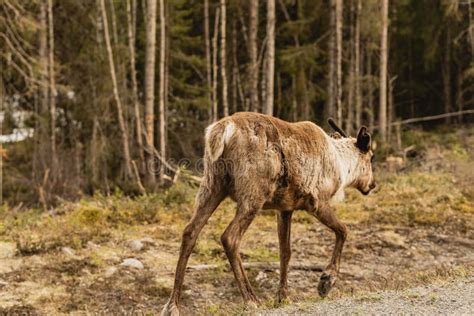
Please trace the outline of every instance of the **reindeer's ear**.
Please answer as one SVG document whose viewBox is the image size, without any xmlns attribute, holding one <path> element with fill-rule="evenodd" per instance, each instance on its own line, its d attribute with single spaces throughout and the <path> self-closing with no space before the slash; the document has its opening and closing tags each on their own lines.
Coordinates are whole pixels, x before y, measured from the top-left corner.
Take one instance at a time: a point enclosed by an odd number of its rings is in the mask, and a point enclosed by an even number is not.
<svg viewBox="0 0 474 316">
<path fill-rule="evenodd" d="M 367 134 L 367 127 L 363 126 L 362 126 L 359 131 L 357 136 L 357 140 L 356 145 L 362 152 L 368 152 L 370 148 L 371 142 L 371 136 L 368 132 Z"/>
</svg>

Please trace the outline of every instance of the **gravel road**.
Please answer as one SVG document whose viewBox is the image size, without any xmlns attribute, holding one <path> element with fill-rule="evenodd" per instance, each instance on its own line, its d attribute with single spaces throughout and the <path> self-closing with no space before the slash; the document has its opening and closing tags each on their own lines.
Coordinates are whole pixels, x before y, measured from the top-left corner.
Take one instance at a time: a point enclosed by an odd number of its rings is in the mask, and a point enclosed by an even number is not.
<svg viewBox="0 0 474 316">
<path fill-rule="evenodd" d="M 257 313 L 260 315 L 347 315 L 351 314 L 366 315 L 405 315 L 409 314 L 424 315 L 474 315 L 474 275 L 465 279 L 457 280 L 448 283 L 436 284 L 398 291 L 389 291 L 369 293 L 355 297 L 324 301 L 310 305 L 304 305 L 288 306 L 283 308 Z"/>
</svg>

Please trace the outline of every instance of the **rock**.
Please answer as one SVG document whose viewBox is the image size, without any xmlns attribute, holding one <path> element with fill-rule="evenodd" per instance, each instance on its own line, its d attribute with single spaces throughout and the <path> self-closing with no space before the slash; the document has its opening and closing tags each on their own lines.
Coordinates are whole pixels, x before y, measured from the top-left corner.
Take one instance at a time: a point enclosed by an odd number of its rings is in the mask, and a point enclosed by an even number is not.
<svg viewBox="0 0 474 316">
<path fill-rule="evenodd" d="M 10 258 L 15 256 L 17 251 L 16 244 L 12 242 L 0 242 L 0 258 Z"/>
<path fill-rule="evenodd" d="M 380 239 L 388 245 L 397 248 L 405 248 L 405 237 L 404 237 L 393 231 L 384 231 L 380 233 L 379 232 L 378 236 Z"/>
<path fill-rule="evenodd" d="M 258 283 L 259 282 L 266 279 L 267 277 L 266 273 L 262 271 L 260 271 L 256 277 L 255 279 Z"/>
<path fill-rule="evenodd" d="M 76 256 L 74 250 L 69 247 L 62 247 L 61 250 L 64 254 L 69 256 L 74 257 Z"/>
<path fill-rule="evenodd" d="M 140 261 L 134 258 L 127 258 L 119 265 L 127 267 L 132 267 L 138 269 L 143 269 L 144 267 L 143 263 Z"/>
<path fill-rule="evenodd" d="M 110 266 L 112 267 L 108 267 L 105 271 L 104 275 L 107 277 L 109 277 L 113 275 L 118 269 L 116 267 Z"/>
<path fill-rule="evenodd" d="M 143 249 L 144 245 L 141 240 L 131 240 L 128 244 L 128 246 L 131 250 L 135 251 L 139 251 Z"/>
</svg>

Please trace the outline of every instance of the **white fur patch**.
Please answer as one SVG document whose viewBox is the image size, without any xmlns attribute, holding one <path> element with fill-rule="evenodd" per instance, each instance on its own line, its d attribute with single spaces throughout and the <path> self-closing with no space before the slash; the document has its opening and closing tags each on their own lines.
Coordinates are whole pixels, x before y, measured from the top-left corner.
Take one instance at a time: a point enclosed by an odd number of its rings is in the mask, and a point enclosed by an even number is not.
<svg viewBox="0 0 474 316">
<path fill-rule="evenodd" d="M 223 136 L 224 143 L 227 144 L 234 133 L 235 131 L 235 127 L 234 123 L 229 123 L 225 128 Z"/>
<path fill-rule="evenodd" d="M 344 200 L 345 196 L 344 188 L 342 186 L 333 196 L 330 201 L 330 204 L 336 204 L 342 202 Z"/>
<path fill-rule="evenodd" d="M 217 122 L 214 123 L 208 126 L 205 130 L 205 137 L 206 143 L 209 137 L 209 134 L 216 124 Z"/>
</svg>

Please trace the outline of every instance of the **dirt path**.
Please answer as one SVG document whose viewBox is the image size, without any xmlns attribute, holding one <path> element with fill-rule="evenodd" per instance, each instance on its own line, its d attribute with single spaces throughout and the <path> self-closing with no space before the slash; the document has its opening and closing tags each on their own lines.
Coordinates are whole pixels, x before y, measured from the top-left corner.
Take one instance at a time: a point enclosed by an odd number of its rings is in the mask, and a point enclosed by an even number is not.
<svg viewBox="0 0 474 316">
<path fill-rule="evenodd" d="M 356 297 L 344 298 L 336 300 L 329 300 L 309 305 L 299 305 L 286 307 L 257 314 L 264 315 L 286 315 L 290 314 L 307 315 L 343 315 L 347 314 L 374 315 L 391 315 L 410 314 L 441 315 L 470 315 L 474 309 L 474 277 L 471 276 L 465 279 L 456 280 L 448 283 L 439 284 L 435 284 L 399 291 L 387 291 L 370 293 Z"/>
</svg>

